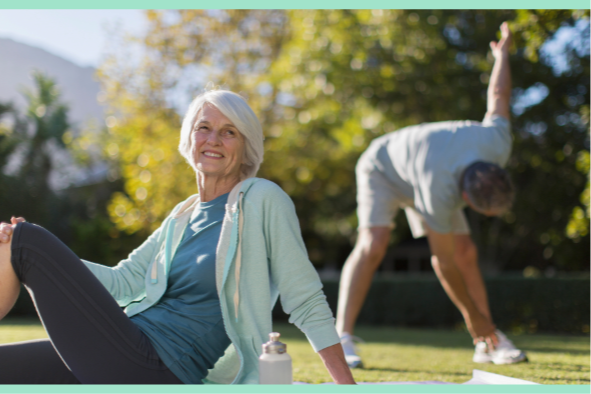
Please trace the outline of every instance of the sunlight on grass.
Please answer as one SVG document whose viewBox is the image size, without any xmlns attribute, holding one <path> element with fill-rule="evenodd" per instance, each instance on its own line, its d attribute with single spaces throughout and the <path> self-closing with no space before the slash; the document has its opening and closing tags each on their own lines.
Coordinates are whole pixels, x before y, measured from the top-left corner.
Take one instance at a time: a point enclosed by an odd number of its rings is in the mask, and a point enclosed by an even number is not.
<svg viewBox="0 0 591 394">
<path fill-rule="evenodd" d="M 26 318 L 4 318 L 0 323 L 0 344 L 24 341 L 34 339 L 47 338 L 47 334 L 38 319 Z"/>
<path fill-rule="evenodd" d="M 465 332 L 449 330 L 411 329 L 384 327 L 359 327 L 355 333 L 367 342 L 358 346 L 366 368 L 353 370 L 354 377 L 358 382 L 401 381 L 436 381 L 454 383 L 462 383 L 471 379 L 473 368 L 494 373 L 544 384 L 590 384 L 590 337 L 578 336 L 527 334 L 510 337 L 514 343 L 528 353 L 531 362 L 513 365 L 476 364 L 471 362 L 473 350 L 469 336 Z M 287 349 L 293 360 L 295 381 L 314 383 L 330 382 L 331 380 L 319 357 L 312 349 L 304 335 L 295 326 L 288 324 L 275 324 L 274 329 L 282 334 L 281 340 L 287 344 Z M 0 344 L 48 337 L 38 320 L 9 318 L 0 322 Z"/>
<path fill-rule="evenodd" d="M 473 368 L 494 373 L 544 384 L 590 384 L 589 337 L 529 334 L 510 337 L 517 346 L 527 351 L 530 362 L 512 365 L 477 364 L 472 362 L 473 348 L 467 333 L 447 330 L 408 329 L 384 327 L 359 327 L 355 333 L 367 342 L 358 346 L 366 368 L 352 370 L 356 381 L 374 382 L 381 381 L 437 381 L 453 383 L 462 383 L 471 379 Z M 294 365 L 294 380 L 313 383 L 330 382 L 330 378 L 320 359 L 314 352 L 303 334 L 296 327 L 286 324 L 275 324 L 274 329 L 282 333 L 283 340 L 288 346 L 288 352 L 292 357 Z"/>
</svg>

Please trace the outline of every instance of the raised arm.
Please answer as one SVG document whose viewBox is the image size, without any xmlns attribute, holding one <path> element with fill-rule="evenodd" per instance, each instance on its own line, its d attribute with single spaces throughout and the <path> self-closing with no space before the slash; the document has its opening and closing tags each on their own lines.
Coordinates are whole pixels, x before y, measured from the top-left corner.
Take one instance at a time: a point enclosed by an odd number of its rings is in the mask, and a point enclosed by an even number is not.
<svg viewBox="0 0 591 394">
<path fill-rule="evenodd" d="M 495 62 L 492 71 L 487 94 L 487 112 L 485 117 L 489 117 L 493 115 L 499 115 L 507 119 L 510 119 L 510 110 L 509 108 L 511 96 L 511 76 L 509 62 L 509 49 L 512 39 L 512 35 L 506 21 L 500 26 L 501 34 L 501 39 L 499 42 L 491 41 L 490 46 Z"/>
</svg>

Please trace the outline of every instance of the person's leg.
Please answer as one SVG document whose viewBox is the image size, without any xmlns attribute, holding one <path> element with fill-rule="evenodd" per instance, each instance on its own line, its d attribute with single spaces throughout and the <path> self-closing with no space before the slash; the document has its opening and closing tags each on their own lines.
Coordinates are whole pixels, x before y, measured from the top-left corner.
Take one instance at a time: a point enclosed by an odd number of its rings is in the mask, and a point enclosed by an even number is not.
<svg viewBox="0 0 591 394">
<path fill-rule="evenodd" d="M 398 210 L 397 194 L 395 188 L 382 171 L 378 157 L 386 153 L 382 144 L 375 140 L 361 156 L 356 166 L 357 206 L 357 215 L 359 223 L 357 240 L 354 248 L 343 267 L 340 280 L 336 325 L 337 331 L 342 338 L 344 333 L 352 334 L 357 317 L 362 307 L 371 284 L 373 275 L 380 264 L 386 252 L 391 231 L 394 226 L 393 220 Z"/>
<path fill-rule="evenodd" d="M 42 228 L 28 223 L 19 223 L 16 228 L 11 243 L 11 259 L 14 272 L 30 293 L 43 324 L 57 353 L 78 381 L 87 384 L 172 384 L 181 382 L 162 362 L 148 339 L 125 314 L 105 288 L 72 251 L 53 235 Z"/>
<path fill-rule="evenodd" d="M 64 363 L 48 339 L 39 339 L 30 341 L 14 343 L 0 345 L 0 384 L 76 384 L 80 383 Z"/>
<path fill-rule="evenodd" d="M 374 273 L 379 266 L 386 252 L 391 231 L 391 227 L 360 228 L 356 244 L 352 252 L 343 267 L 340 281 L 336 327 L 340 335 L 347 333 L 352 334 L 354 329 L 355 322 L 362 307 L 371 284 Z"/>
<path fill-rule="evenodd" d="M 478 263 L 478 252 L 476 247 L 469 234 L 457 234 L 454 236 L 455 246 L 455 261 L 466 285 L 467 291 L 478 309 L 482 315 L 488 318 L 492 324 L 492 319 L 486 289 Z"/>
<path fill-rule="evenodd" d="M 478 252 L 476 247 L 469 234 L 457 234 L 454 236 L 455 248 L 455 253 L 454 257 L 458 268 L 464 280 L 468 292 L 481 314 L 488 318 L 491 323 L 494 323 L 492 319 L 485 285 L 482 276 L 478 263 Z M 473 361 L 479 363 L 484 363 L 493 362 L 496 364 L 510 364 L 527 361 L 526 353 L 517 348 L 502 332 L 496 330 L 495 334 L 498 341 L 494 350 L 488 348 L 484 342 L 478 343 L 476 346 Z"/>
</svg>

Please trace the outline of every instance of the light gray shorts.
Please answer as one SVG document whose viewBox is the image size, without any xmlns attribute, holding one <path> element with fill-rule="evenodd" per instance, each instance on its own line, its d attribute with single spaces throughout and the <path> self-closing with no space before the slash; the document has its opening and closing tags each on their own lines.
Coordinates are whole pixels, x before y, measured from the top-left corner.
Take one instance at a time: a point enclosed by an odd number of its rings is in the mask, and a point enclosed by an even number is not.
<svg viewBox="0 0 591 394">
<path fill-rule="evenodd" d="M 394 228 L 394 219 L 399 209 L 404 209 L 413 237 L 419 238 L 427 235 L 427 225 L 422 215 L 415 210 L 412 199 L 402 195 L 395 186 L 384 174 L 380 169 L 380 164 L 376 159 L 376 153 L 371 145 L 361 156 L 356 166 L 357 200 L 357 214 L 359 223 L 358 228 L 384 227 Z M 459 209 L 451 216 L 452 234 L 470 234 L 469 226 L 463 210 Z"/>
</svg>

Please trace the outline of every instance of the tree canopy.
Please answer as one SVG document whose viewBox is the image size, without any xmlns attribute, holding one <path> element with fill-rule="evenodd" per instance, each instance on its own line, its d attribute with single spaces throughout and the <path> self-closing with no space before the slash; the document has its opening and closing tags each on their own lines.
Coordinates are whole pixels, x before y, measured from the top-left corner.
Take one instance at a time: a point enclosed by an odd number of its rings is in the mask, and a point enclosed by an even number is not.
<svg viewBox="0 0 591 394">
<path fill-rule="evenodd" d="M 488 42 L 497 39 L 499 25 L 507 19 L 516 38 L 511 63 L 513 77 L 512 128 L 515 142 L 508 168 L 518 189 L 515 207 L 501 218 L 490 219 L 471 212 L 469 219 L 484 262 L 493 270 L 520 270 L 529 265 L 541 270 L 576 270 L 589 268 L 589 11 L 555 10 L 271 10 L 148 11 L 149 31 L 134 42 L 145 54 L 141 61 L 129 62 L 129 58 L 115 51 L 99 71 L 111 112 L 101 149 L 122 178 L 123 190 L 111 196 L 108 215 L 120 231 L 150 233 L 175 204 L 196 191 L 194 174 L 176 151 L 182 115 L 190 99 L 211 84 L 241 93 L 259 116 L 265 132 L 265 160 L 258 175 L 276 181 L 294 199 L 311 259 L 317 266 L 343 264 L 356 229 L 354 168 L 357 159 L 373 138 L 411 124 L 454 119 L 482 119 L 486 109 L 486 91 L 493 62 Z M 408 227 L 399 219 L 393 243 L 409 237 Z"/>
</svg>

